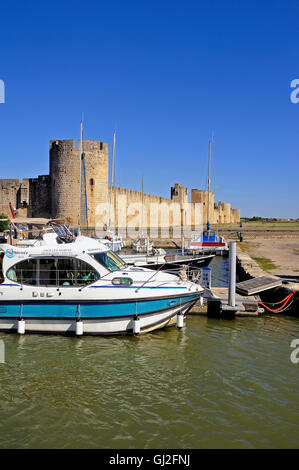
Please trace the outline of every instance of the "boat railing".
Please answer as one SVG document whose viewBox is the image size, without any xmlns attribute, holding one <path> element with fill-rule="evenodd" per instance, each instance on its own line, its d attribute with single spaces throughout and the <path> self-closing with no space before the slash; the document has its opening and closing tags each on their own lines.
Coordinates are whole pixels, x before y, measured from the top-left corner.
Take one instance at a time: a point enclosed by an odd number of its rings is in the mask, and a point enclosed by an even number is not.
<svg viewBox="0 0 299 470">
<path fill-rule="evenodd" d="M 201 275 L 202 270 L 200 267 L 185 265 L 182 264 L 177 267 L 169 268 L 170 269 L 165 269 L 164 272 L 175 275 L 181 278 L 182 278 L 183 273 L 185 273 L 187 278 L 193 282 L 199 282 Z"/>
<path fill-rule="evenodd" d="M 153 275 L 148 279 L 139 287 L 135 290 L 136 293 L 142 288 L 149 282 L 150 282 L 151 279 L 155 277 L 154 276 L 158 274 L 167 263 L 166 262 L 162 264 L 158 269 L 159 270 L 154 271 Z"/>
</svg>

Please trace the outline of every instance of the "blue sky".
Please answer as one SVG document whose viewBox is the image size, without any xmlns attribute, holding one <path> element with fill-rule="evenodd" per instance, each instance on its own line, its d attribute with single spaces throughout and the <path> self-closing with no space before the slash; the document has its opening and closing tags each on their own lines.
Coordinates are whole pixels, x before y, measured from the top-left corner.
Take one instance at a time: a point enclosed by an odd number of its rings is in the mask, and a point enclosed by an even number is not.
<svg viewBox="0 0 299 470">
<path fill-rule="evenodd" d="M 178 182 L 190 188 L 207 189 L 208 141 L 213 133 L 212 186 L 216 200 L 231 202 L 233 207 L 240 207 L 242 216 L 299 217 L 298 186 L 299 162 L 299 106 L 290 102 L 290 82 L 299 76 L 299 1 L 231 1 L 149 1 L 80 2 L 74 1 L 44 2 L 8 2 L 0 7 L 0 79 L 4 80 L 6 88 L 6 103 L 0 105 L 0 138 L 1 178 L 30 177 L 48 173 L 48 140 L 78 138 L 81 115 L 84 111 L 84 138 L 112 143 L 113 131 L 117 128 L 117 184 L 124 187 L 139 189 L 144 176 L 144 191 L 170 198 L 170 186 Z"/>
</svg>

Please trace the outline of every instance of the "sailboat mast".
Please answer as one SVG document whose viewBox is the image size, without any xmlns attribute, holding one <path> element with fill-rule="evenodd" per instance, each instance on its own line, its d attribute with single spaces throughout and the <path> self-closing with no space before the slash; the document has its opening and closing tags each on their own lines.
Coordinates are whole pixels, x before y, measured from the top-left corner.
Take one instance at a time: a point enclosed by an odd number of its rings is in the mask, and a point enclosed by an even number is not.
<svg viewBox="0 0 299 470">
<path fill-rule="evenodd" d="M 113 144 L 114 162 L 114 186 L 113 190 L 114 194 L 114 232 L 116 228 L 116 131 L 114 131 L 114 140 Z"/>
<path fill-rule="evenodd" d="M 81 235 L 81 206 L 82 186 L 82 151 L 83 131 L 83 120 L 81 120 L 80 129 L 80 141 L 79 154 L 80 152 L 79 159 L 79 167 L 80 165 L 79 174 L 79 194 L 78 213 L 78 234 Z"/>
<path fill-rule="evenodd" d="M 210 181 L 211 163 L 211 141 L 209 141 L 209 166 L 208 183 L 208 201 L 207 218 L 207 230 L 209 230 L 210 226 L 209 218 L 210 210 Z"/>
<path fill-rule="evenodd" d="M 84 142 L 82 139 L 82 161 L 83 165 L 84 183 L 84 187 L 85 203 L 85 207 L 86 223 L 86 227 L 87 235 L 89 230 L 88 223 L 88 204 L 87 193 L 86 174 L 85 156 L 84 147 Z"/>
<path fill-rule="evenodd" d="M 143 211 L 144 197 L 143 182 L 143 175 L 142 177 L 142 201 L 141 216 L 141 228 L 143 234 Z"/>
<path fill-rule="evenodd" d="M 114 173 L 115 165 L 114 161 L 115 145 L 115 133 L 114 131 L 113 140 L 113 149 L 112 154 L 111 171 L 110 188 L 109 207 L 108 227 L 109 230 L 111 226 L 111 219 L 112 201 L 112 197 L 114 182 Z"/>
</svg>

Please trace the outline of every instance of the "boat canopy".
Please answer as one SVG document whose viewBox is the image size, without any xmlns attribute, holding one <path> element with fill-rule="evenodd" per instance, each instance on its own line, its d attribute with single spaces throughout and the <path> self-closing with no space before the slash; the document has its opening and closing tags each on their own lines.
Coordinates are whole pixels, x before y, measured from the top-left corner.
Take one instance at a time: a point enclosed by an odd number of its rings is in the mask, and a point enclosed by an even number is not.
<svg viewBox="0 0 299 470">
<path fill-rule="evenodd" d="M 211 230 L 204 230 L 202 236 L 202 241 L 205 242 L 216 242 L 216 235 L 215 231 Z"/>
<path fill-rule="evenodd" d="M 37 218 L 32 218 L 19 217 L 15 218 L 11 218 L 7 220 L 14 225 L 18 224 L 35 225 L 49 225 L 53 223 L 54 224 L 61 224 L 65 223 L 63 219 L 57 219 Z"/>
</svg>

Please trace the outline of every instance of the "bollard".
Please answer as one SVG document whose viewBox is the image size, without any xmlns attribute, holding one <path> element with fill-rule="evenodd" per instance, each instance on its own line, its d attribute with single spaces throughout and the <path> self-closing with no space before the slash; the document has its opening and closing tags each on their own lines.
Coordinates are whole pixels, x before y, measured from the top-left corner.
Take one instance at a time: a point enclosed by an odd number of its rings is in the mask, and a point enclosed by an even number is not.
<svg viewBox="0 0 299 470">
<path fill-rule="evenodd" d="M 231 306 L 235 307 L 235 302 L 236 280 L 236 242 L 230 242 L 229 245 L 229 285 L 228 298 L 228 302 L 229 306 Z"/>
</svg>

